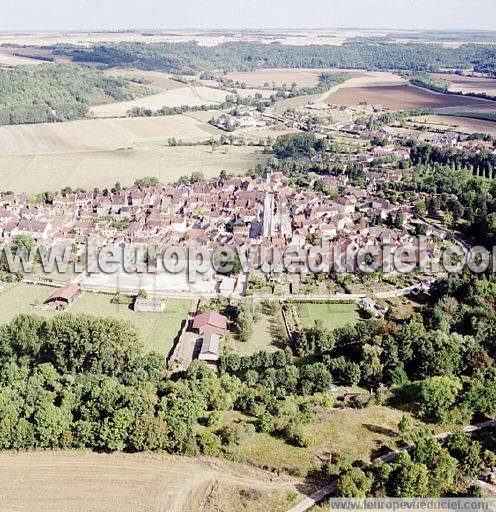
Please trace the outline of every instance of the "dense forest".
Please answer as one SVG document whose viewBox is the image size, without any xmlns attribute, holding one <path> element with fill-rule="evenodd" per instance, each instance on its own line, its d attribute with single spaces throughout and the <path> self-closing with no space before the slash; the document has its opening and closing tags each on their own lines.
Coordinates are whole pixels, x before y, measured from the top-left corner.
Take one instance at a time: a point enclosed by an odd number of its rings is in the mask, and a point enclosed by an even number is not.
<svg viewBox="0 0 496 512">
<path fill-rule="evenodd" d="M 49 122 L 54 122 L 86 117 L 90 105 L 129 100 L 150 92 L 147 88 L 134 84 L 129 80 L 105 76 L 103 73 L 79 65 L 63 65 L 43 64 L 32 68 L 22 67 L 11 69 L 0 69 L 0 125 Z"/>
<path fill-rule="evenodd" d="M 444 68 L 461 69 L 472 68 L 491 73 L 496 73 L 496 46 L 469 44 L 454 48 L 446 48 L 438 44 L 349 43 L 342 46 L 311 45 L 303 46 L 287 46 L 276 43 L 270 44 L 230 42 L 213 47 L 200 46 L 194 42 L 183 43 L 121 43 L 109 45 L 96 45 L 89 49 L 71 48 L 57 48 L 56 52 L 69 55 L 77 62 L 96 62 L 110 66 L 132 66 L 141 68 L 188 74 L 209 70 L 251 70 L 261 68 L 285 68 L 289 67 L 304 68 L 342 68 L 384 70 L 390 69 L 420 71 L 436 71 Z"/>
<path fill-rule="evenodd" d="M 431 217 L 443 216 L 457 221 L 460 229 L 477 243 L 492 247 L 496 242 L 496 156 L 485 149 L 475 154 L 465 151 L 437 148 L 429 145 L 414 143 L 411 152 L 412 161 L 415 165 L 415 172 L 397 188 L 411 191 L 415 193 L 422 192 L 427 194 L 426 202 L 420 205 L 420 209 L 427 212 Z"/>
</svg>

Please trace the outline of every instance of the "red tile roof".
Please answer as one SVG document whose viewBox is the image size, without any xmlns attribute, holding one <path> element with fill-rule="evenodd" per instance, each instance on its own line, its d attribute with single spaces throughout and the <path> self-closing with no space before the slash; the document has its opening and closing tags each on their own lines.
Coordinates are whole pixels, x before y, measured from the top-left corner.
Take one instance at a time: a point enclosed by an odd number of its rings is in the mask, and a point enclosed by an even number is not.
<svg viewBox="0 0 496 512">
<path fill-rule="evenodd" d="M 193 328 L 197 329 L 202 327 L 208 325 L 222 329 L 227 329 L 227 318 L 224 316 L 216 312 L 206 312 L 195 316 L 193 323 Z"/>
<path fill-rule="evenodd" d="M 55 291 L 47 300 L 47 302 L 53 300 L 65 300 L 70 301 L 73 297 L 81 292 L 81 287 L 77 284 L 69 284 L 64 287 Z"/>
</svg>

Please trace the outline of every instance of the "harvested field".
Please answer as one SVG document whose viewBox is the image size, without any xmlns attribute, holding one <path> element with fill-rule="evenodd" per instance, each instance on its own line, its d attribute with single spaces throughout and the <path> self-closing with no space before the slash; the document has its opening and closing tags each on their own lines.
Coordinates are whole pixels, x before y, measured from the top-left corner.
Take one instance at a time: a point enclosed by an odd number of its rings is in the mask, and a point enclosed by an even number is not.
<svg viewBox="0 0 496 512">
<path fill-rule="evenodd" d="M 294 81 L 299 88 L 317 85 L 319 76 L 324 72 L 333 70 L 319 69 L 299 69 L 289 68 L 287 69 L 264 69 L 255 71 L 239 72 L 232 72 L 227 74 L 226 78 L 245 83 L 249 87 L 255 88 L 260 87 L 267 83 L 272 87 L 274 82 L 277 88 L 286 83 L 289 87 Z"/>
<path fill-rule="evenodd" d="M 252 147 L 224 147 L 212 152 L 210 146 L 179 146 L 175 147 L 157 146 L 155 147 L 141 147 L 125 150 L 78 152 L 34 155 L 30 154 L 7 156 L 0 156 L 0 190 L 12 190 L 17 192 L 36 193 L 48 190 L 54 191 L 68 185 L 90 190 L 96 187 L 112 186 L 118 179 L 124 187 L 132 185 L 136 179 L 148 176 L 155 176 L 165 183 L 171 182 L 184 175 L 189 175 L 193 172 L 200 171 L 208 178 L 218 176 L 221 169 L 225 169 L 237 174 L 242 174 L 269 157 L 260 153 L 261 149 Z"/>
<path fill-rule="evenodd" d="M 22 65 L 35 65 L 47 62 L 41 59 L 44 57 L 52 57 L 57 62 L 68 62 L 72 59 L 64 56 L 54 56 L 50 50 L 39 48 L 25 48 L 13 46 L 12 47 L 6 46 L 0 46 L 0 67 L 3 66 L 10 67 Z"/>
<path fill-rule="evenodd" d="M 451 130 L 469 134 L 474 133 L 486 133 L 496 137 L 496 122 L 480 119 L 476 119 L 465 117 L 432 115 L 428 116 L 417 117 L 413 119 L 413 124 L 426 124 L 433 128 Z"/>
<path fill-rule="evenodd" d="M 32 55 L 39 54 L 36 49 L 32 49 L 33 51 L 17 47 L 0 46 L 0 67 L 11 67 L 23 65 L 35 65 L 43 63 L 43 61 L 28 57 L 27 54 Z M 52 54 L 49 50 L 46 54 Z"/>
<path fill-rule="evenodd" d="M 496 79 L 460 76 L 456 74 L 445 74 L 440 73 L 436 74 L 431 74 L 435 77 L 450 82 L 450 90 L 454 92 L 460 92 L 465 94 L 470 93 L 485 93 L 491 96 L 496 96 Z"/>
<path fill-rule="evenodd" d="M 299 96 L 291 98 L 287 98 L 276 102 L 270 109 L 276 114 L 281 114 L 288 109 L 293 109 L 297 110 L 302 109 L 309 103 L 317 103 L 321 101 L 323 96 L 321 93 L 316 95 L 309 95 Z"/>
<path fill-rule="evenodd" d="M 0 126 L 0 154 L 5 155 L 36 154 L 87 151 L 94 151 L 111 150 L 130 147 L 138 143 L 153 141 L 164 141 L 171 137 L 184 140 L 195 141 L 208 139 L 212 134 L 221 133 L 216 128 L 186 116 L 179 115 L 162 117 L 96 120 L 83 120 L 59 123 L 27 125 Z"/>
<path fill-rule="evenodd" d="M 484 100 L 453 95 L 439 94 L 428 90 L 406 85 L 392 85 L 387 86 L 347 87 L 342 87 L 328 96 L 326 101 L 330 104 L 349 106 L 356 106 L 362 102 L 373 105 L 381 105 L 385 108 L 396 110 L 427 108 L 464 107 L 472 107 L 487 106 L 489 102 Z"/>
<path fill-rule="evenodd" d="M 336 71 L 350 73 L 351 78 L 345 82 L 336 86 L 333 90 L 334 91 L 345 88 L 358 87 L 375 87 L 384 86 L 403 85 L 407 84 L 405 79 L 391 72 L 381 71 L 377 72 L 367 71 L 347 70 L 334 70 Z"/>
<path fill-rule="evenodd" d="M 169 74 L 157 71 L 150 71 L 131 68 L 112 68 L 104 71 L 106 75 L 114 77 L 123 77 L 132 80 L 140 80 L 145 81 L 148 86 L 155 89 L 165 91 L 185 87 L 185 84 L 171 78 Z"/>
<path fill-rule="evenodd" d="M 227 78 L 246 83 L 247 86 L 255 88 L 263 86 L 267 81 L 272 87 L 273 81 L 278 87 L 285 83 L 289 87 L 294 81 L 299 88 L 314 86 L 318 84 L 320 75 L 327 72 L 332 73 L 339 73 L 344 72 L 350 74 L 350 80 L 337 86 L 332 90 L 336 90 L 343 87 L 402 84 L 406 83 L 404 79 L 390 72 L 373 72 L 361 70 L 342 69 L 294 68 L 286 69 L 264 69 L 255 71 L 241 72 L 233 72 L 228 74 Z"/>
<path fill-rule="evenodd" d="M 128 111 L 135 107 L 147 108 L 153 110 L 158 110 L 163 107 L 177 107 L 185 105 L 192 106 L 214 105 L 223 102 L 229 94 L 225 91 L 205 87 L 201 87 L 183 86 L 185 87 L 176 88 L 159 93 L 129 101 L 100 105 L 91 107 L 90 112 L 96 117 L 114 117 L 125 116 Z"/>
<path fill-rule="evenodd" d="M 111 511 L 128 512 L 146 511 L 161 512 L 180 512 L 206 510 L 214 499 L 217 511 L 246 510 L 255 511 L 270 510 L 287 506 L 291 500 L 298 496 L 299 481 L 295 479 L 284 479 L 264 471 L 253 469 L 248 466 L 211 459 L 148 454 L 100 454 L 85 452 L 37 452 L 31 453 L 1 453 L 0 458 L 0 507 L 3 512 L 25 510 L 52 512 L 107 512 Z M 244 496 L 243 490 L 252 490 L 249 496 Z"/>
<path fill-rule="evenodd" d="M 243 89 L 239 88 L 238 90 L 237 88 L 237 93 L 240 97 L 245 98 L 249 96 L 255 97 L 256 94 L 260 94 L 263 98 L 267 98 L 274 94 L 276 91 L 268 89 L 264 89 L 250 88 Z"/>
<path fill-rule="evenodd" d="M 23 57 L 19 57 L 14 55 L 0 52 L 0 67 L 7 67 L 7 68 L 24 65 L 35 65 L 43 63 L 41 61 L 27 58 Z"/>
</svg>

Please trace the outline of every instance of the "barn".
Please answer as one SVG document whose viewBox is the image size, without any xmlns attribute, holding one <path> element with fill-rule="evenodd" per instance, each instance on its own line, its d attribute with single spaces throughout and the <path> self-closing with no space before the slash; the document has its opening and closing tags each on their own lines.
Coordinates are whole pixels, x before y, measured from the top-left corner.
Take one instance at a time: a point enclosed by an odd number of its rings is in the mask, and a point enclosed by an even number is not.
<svg viewBox="0 0 496 512">
<path fill-rule="evenodd" d="M 67 285 L 62 288 L 56 290 L 45 302 L 45 303 L 57 308 L 62 307 L 67 307 L 71 305 L 81 296 L 82 292 L 82 288 L 78 284 L 72 283 Z"/>
</svg>

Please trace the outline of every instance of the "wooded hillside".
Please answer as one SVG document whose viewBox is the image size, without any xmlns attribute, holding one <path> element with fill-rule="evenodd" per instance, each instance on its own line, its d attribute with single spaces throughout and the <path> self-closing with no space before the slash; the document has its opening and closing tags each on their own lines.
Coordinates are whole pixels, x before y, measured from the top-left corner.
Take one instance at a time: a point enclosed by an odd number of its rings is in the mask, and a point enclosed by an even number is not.
<svg viewBox="0 0 496 512">
<path fill-rule="evenodd" d="M 151 92 L 146 88 L 123 78 L 105 76 L 102 72 L 75 65 L 62 65 L 44 64 L 33 68 L 22 67 L 13 69 L 0 69 L 0 125 L 49 122 L 61 121 L 85 117 L 91 105 L 130 100 Z"/>
</svg>

